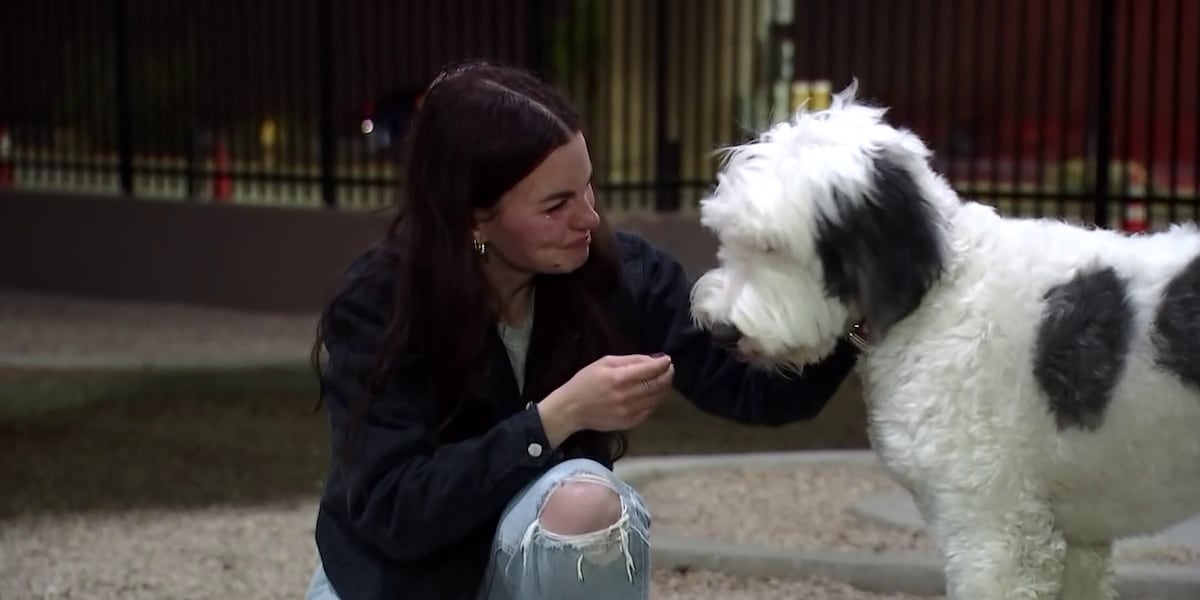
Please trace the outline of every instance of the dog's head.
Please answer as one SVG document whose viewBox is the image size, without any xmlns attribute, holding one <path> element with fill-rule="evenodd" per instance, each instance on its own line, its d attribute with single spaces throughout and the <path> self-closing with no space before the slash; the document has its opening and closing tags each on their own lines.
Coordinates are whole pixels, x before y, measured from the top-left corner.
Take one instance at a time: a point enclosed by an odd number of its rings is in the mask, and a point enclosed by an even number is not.
<svg viewBox="0 0 1200 600">
<path fill-rule="evenodd" d="M 692 291 L 692 316 L 720 342 L 735 345 L 746 356 L 774 366 L 802 367 L 829 354 L 852 322 L 865 318 L 873 337 L 885 335 L 890 327 L 914 310 L 941 270 L 944 256 L 941 204 L 958 201 L 950 187 L 928 167 L 929 150 L 916 135 L 883 122 L 884 109 L 855 102 L 856 82 L 833 98 L 830 108 L 815 112 L 801 110 L 789 121 L 775 125 L 750 143 L 730 148 L 713 192 L 701 202 L 701 223 L 717 236 L 719 266 L 700 277 Z"/>
</svg>

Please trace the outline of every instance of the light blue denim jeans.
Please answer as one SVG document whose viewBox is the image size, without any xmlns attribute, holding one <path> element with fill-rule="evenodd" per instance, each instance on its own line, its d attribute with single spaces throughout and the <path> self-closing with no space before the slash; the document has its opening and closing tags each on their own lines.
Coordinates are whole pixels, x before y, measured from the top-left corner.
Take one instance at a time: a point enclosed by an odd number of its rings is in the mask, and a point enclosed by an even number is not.
<svg viewBox="0 0 1200 600">
<path fill-rule="evenodd" d="M 479 600 L 538 600 L 554 598 L 578 598 L 582 600 L 641 600 L 649 597 L 650 575 L 650 515 L 640 495 L 630 486 L 601 464 L 585 459 L 572 459 L 556 465 L 517 494 L 504 510 L 492 545 L 491 556 L 478 596 Z M 581 535 L 563 536 L 542 529 L 537 518 L 548 495 L 559 485 L 568 481 L 582 481 L 605 485 L 617 492 L 622 504 L 621 518 L 607 529 Z M 322 566 L 318 563 L 305 600 L 340 600 L 327 579 Z"/>
</svg>

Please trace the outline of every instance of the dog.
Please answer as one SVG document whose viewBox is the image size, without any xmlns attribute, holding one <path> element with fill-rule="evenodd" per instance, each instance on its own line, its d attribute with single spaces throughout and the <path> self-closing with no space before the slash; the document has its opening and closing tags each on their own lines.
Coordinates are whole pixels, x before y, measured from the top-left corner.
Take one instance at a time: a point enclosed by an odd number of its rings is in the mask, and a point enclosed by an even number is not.
<svg viewBox="0 0 1200 600">
<path fill-rule="evenodd" d="M 850 329 L 861 325 L 870 338 L 857 367 L 864 384 L 871 444 L 885 470 L 911 493 L 944 562 L 947 595 L 956 600 L 1114 599 L 1113 541 L 1161 530 L 1200 511 L 1200 232 L 1188 224 L 1136 235 L 1049 219 L 1005 218 L 988 205 L 964 200 L 930 164 L 932 152 L 916 133 L 886 123 L 886 109 L 858 100 L 856 79 L 822 111 L 802 109 L 743 144 L 726 147 L 714 186 L 701 200 L 700 221 L 717 238 L 717 264 L 695 280 L 690 299 L 692 320 L 748 362 L 776 370 L 799 371 L 832 353 Z"/>
</svg>

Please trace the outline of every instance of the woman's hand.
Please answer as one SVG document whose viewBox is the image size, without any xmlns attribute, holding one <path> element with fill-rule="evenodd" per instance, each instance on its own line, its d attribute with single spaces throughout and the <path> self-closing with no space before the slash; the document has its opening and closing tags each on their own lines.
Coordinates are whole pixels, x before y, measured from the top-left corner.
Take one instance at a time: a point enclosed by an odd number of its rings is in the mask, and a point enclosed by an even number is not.
<svg viewBox="0 0 1200 600">
<path fill-rule="evenodd" d="M 547 396 L 538 406 L 544 429 L 551 444 L 557 446 L 573 433 L 582 430 L 610 431 L 627 430 L 640 423 L 650 415 L 670 389 L 674 372 L 673 364 L 668 356 L 623 355 L 619 356 L 605 356 L 582 369 L 567 382 Z"/>
</svg>

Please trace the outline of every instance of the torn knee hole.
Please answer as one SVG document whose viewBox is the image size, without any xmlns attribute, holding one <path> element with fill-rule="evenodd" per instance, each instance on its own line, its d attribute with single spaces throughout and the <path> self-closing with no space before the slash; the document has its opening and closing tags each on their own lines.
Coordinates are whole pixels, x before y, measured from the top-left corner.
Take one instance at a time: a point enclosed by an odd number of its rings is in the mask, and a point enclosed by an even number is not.
<svg viewBox="0 0 1200 600">
<path fill-rule="evenodd" d="M 548 493 L 538 518 L 541 528 L 547 532 L 561 536 L 580 535 L 602 531 L 611 527 L 619 522 L 623 513 L 622 500 L 609 482 L 599 477 L 589 477 L 581 475 L 565 479 Z"/>
</svg>

